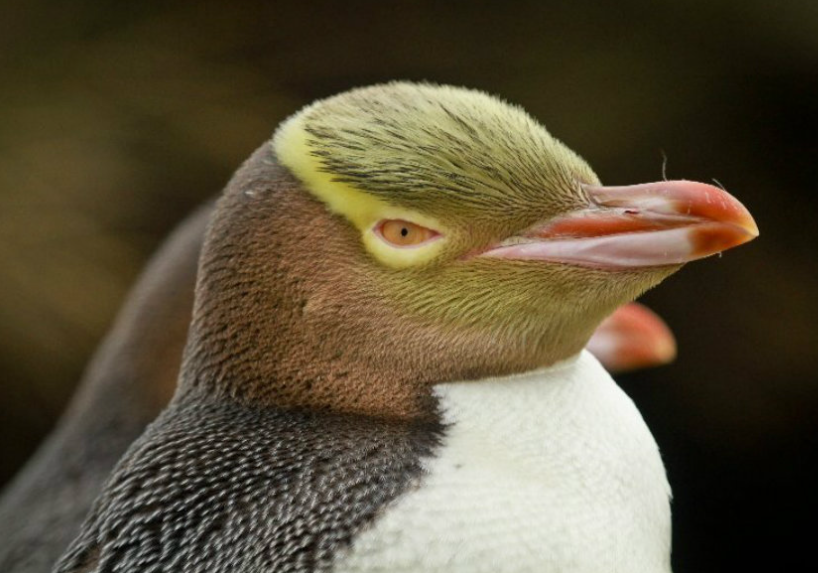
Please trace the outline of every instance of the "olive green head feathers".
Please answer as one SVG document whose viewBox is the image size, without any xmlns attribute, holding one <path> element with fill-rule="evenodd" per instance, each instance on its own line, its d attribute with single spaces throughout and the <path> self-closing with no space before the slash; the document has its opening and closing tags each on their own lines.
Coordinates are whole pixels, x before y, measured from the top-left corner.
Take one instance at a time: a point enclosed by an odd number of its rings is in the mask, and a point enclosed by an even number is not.
<svg viewBox="0 0 818 573">
<path fill-rule="evenodd" d="M 559 212 L 577 207 L 583 200 L 578 184 L 599 182 L 593 172 L 583 160 L 557 140 L 523 110 L 480 92 L 443 86 L 396 83 L 351 91 L 311 105 L 284 123 L 274 136 L 273 147 L 278 158 L 333 212 L 344 216 L 361 232 L 365 247 L 385 265 L 398 268 L 432 263 L 494 241 L 514 233 Z M 372 240 L 376 222 L 390 217 L 431 224 L 444 238 L 424 249 L 401 250 L 385 249 L 382 243 Z"/>
</svg>

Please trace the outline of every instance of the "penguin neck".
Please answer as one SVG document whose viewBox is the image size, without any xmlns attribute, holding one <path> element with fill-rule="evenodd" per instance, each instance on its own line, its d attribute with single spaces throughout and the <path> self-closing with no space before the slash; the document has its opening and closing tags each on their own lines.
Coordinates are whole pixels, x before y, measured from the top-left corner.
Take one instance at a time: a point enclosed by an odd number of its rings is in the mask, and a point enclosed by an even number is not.
<svg viewBox="0 0 818 573">
<path fill-rule="evenodd" d="M 236 174 L 216 207 L 201 258 L 193 319 L 185 352 L 178 397 L 202 392 L 260 407 L 308 408 L 413 420 L 437 419 L 437 400 L 431 387 L 440 382 L 478 379 L 528 371 L 578 352 L 584 343 L 578 339 L 566 353 L 547 363 L 498 343 L 496 333 L 450 327 L 407 314 L 381 295 L 363 253 L 343 245 L 358 245 L 357 232 L 339 218 L 328 215 L 325 206 L 308 194 L 288 171 L 278 165 L 265 145 Z"/>
</svg>

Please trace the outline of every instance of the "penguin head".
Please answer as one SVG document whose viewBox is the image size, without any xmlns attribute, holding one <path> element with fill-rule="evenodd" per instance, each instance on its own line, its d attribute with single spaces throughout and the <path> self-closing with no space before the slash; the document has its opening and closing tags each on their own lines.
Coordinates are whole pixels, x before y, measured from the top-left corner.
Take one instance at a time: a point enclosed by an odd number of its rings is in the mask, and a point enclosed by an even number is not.
<svg viewBox="0 0 818 573">
<path fill-rule="evenodd" d="M 430 84 L 390 83 L 351 91 L 313 103 L 281 124 L 269 147 L 242 167 L 219 206 L 205 250 L 197 299 L 232 295 L 238 290 L 258 299 L 259 304 L 239 304 L 259 342 L 269 347 L 254 360 L 290 360 L 292 353 L 312 357 L 316 365 L 332 354 L 334 367 L 377 373 L 356 393 L 378 392 L 377 369 L 408 373 L 413 380 L 429 383 L 517 372 L 551 364 L 580 352 L 599 323 L 617 307 L 655 285 L 686 262 L 742 243 L 758 235 L 755 223 L 741 204 L 722 190 L 703 184 L 682 181 L 604 188 L 590 166 L 521 109 L 478 91 Z M 312 331 L 312 348 L 281 342 L 292 329 Z M 223 268 L 229 259 L 231 271 L 212 282 L 213 266 Z M 274 304 L 263 305 L 261 293 L 273 293 Z M 269 176 L 277 167 L 284 175 Z"/>
</svg>

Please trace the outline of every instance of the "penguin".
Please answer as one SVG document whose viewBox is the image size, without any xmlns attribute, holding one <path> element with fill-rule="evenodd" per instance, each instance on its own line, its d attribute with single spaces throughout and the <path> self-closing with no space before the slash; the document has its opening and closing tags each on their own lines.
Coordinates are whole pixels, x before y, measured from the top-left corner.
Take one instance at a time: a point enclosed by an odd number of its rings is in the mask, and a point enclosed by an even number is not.
<svg viewBox="0 0 818 573">
<path fill-rule="evenodd" d="M 4 491 L 0 506 L 0 570 L 9 573 L 47 573 L 79 532 L 81 524 L 115 464 L 131 444 L 168 403 L 174 392 L 193 306 L 193 294 L 199 252 L 212 205 L 207 203 L 193 212 L 168 239 L 149 263 L 129 295 L 113 326 L 90 363 L 69 406 L 52 433 Z"/>
<path fill-rule="evenodd" d="M 128 446 L 140 435 L 171 398 L 176 383 L 192 309 L 198 256 L 213 203 L 207 202 L 185 219 L 155 254 L 130 293 L 106 341 L 100 347 L 80 385 L 74 401 L 52 434 L 0 498 L 0 571 L 11 573 L 47 573 L 77 533 L 104 481 Z M 602 322 L 586 346 L 611 374 L 660 365 L 672 360 L 666 349 L 676 347 L 671 331 L 654 312 L 636 303 L 628 303 Z"/>
<path fill-rule="evenodd" d="M 54 571 L 305 571 L 669 571 L 670 544 L 669 490 L 657 446 L 636 408 L 584 347 L 603 318 L 691 261 L 747 242 L 759 234 L 750 213 L 725 191 L 697 182 L 671 181 L 620 187 L 603 187 L 589 166 L 522 110 L 481 92 L 444 86 L 398 82 L 354 90 L 317 102 L 295 114 L 239 168 L 216 205 L 200 258 L 193 315 L 176 392 L 169 405 L 128 450 L 111 475 L 77 536 Z"/>
</svg>

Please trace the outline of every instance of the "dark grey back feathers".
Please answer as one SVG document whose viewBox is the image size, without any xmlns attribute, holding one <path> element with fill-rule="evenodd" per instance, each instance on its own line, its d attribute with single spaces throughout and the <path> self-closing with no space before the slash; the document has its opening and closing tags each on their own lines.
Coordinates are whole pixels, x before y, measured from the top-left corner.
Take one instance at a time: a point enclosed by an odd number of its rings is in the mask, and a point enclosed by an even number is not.
<svg viewBox="0 0 818 573">
<path fill-rule="evenodd" d="M 337 553 L 392 500 L 415 485 L 422 473 L 421 459 L 432 454 L 443 428 L 435 422 L 388 421 L 365 416 L 290 410 L 260 409 L 202 397 L 175 401 L 121 461 L 78 537 L 57 567 L 57 572 L 176 572 L 180 573 L 275 572 L 327 571 Z"/>
</svg>

